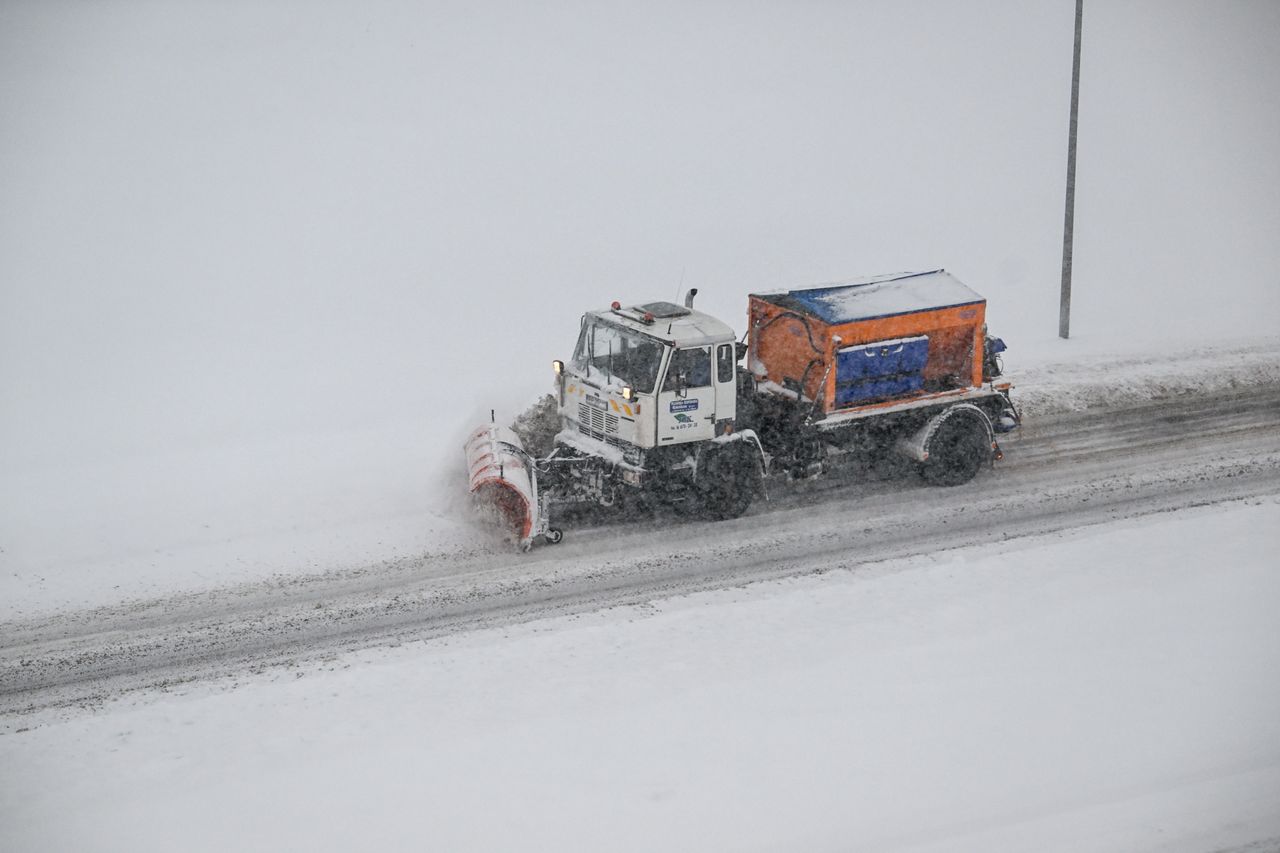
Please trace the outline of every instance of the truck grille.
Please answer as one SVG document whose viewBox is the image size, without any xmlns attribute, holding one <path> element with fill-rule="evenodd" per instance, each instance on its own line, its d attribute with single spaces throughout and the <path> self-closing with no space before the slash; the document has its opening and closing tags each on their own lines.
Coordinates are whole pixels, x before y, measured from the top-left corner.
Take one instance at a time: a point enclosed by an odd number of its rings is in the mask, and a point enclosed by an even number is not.
<svg viewBox="0 0 1280 853">
<path fill-rule="evenodd" d="M 603 440 L 609 435 L 617 434 L 619 421 L 618 416 L 608 411 L 591 406 L 584 402 L 579 403 L 579 428 L 581 433 Z"/>
</svg>

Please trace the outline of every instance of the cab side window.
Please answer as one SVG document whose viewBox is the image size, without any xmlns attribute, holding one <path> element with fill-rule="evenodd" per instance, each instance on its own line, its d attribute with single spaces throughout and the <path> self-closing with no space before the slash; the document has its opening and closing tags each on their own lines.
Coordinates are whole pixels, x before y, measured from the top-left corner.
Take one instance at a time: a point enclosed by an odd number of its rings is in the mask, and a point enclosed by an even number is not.
<svg viewBox="0 0 1280 853">
<path fill-rule="evenodd" d="M 726 383 L 733 380 L 735 363 L 733 344 L 723 344 L 718 347 L 717 354 L 717 381 L 721 383 Z"/>
<path fill-rule="evenodd" d="M 709 347 L 674 350 L 663 386 L 663 391 L 676 391 L 679 386 L 679 379 L 683 376 L 684 386 L 688 388 L 708 387 L 711 383 L 711 352 Z"/>
</svg>

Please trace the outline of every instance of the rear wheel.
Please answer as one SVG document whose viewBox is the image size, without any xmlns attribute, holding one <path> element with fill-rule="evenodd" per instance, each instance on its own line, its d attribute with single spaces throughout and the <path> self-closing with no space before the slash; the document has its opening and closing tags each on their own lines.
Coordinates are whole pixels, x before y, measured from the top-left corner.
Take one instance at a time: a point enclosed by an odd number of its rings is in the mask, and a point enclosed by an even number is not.
<svg viewBox="0 0 1280 853">
<path fill-rule="evenodd" d="M 714 520 L 724 520 L 741 517 L 751 505 L 762 479 L 759 453 L 753 444 L 743 440 L 715 446 L 705 451 L 701 460 L 696 485 L 697 502 L 700 516 Z"/>
<path fill-rule="evenodd" d="M 933 485 L 954 486 L 966 483 L 973 479 L 984 462 L 990 459 L 992 452 L 985 426 L 975 417 L 966 414 L 951 417 L 941 423 L 930 439 L 927 450 L 928 456 L 920 471 L 925 481 Z"/>
</svg>

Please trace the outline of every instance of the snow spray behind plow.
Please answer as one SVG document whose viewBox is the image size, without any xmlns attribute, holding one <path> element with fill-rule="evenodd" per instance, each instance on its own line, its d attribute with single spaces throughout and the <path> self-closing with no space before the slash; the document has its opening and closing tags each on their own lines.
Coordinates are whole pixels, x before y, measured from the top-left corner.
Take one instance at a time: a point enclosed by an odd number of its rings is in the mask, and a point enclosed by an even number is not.
<svg viewBox="0 0 1280 853">
<path fill-rule="evenodd" d="M 468 467 L 470 493 L 477 510 L 515 540 L 522 550 L 529 550 L 535 535 L 543 533 L 544 521 L 539 503 L 536 477 L 530 457 L 513 431 L 495 424 L 488 424 L 473 431 L 465 446 Z"/>
</svg>

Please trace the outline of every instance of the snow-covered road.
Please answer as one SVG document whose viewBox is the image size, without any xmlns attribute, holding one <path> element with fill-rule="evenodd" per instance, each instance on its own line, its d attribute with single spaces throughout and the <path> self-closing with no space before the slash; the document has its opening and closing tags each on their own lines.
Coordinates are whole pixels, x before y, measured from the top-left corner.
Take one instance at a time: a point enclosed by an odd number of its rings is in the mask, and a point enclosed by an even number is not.
<svg viewBox="0 0 1280 853">
<path fill-rule="evenodd" d="M 648 600 L 667 595 L 889 560 L 1221 501 L 1280 492 L 1280 391 L 1267 385 L 1244 394 L 1234 390 L 1116 409 L 1060 414 L 1029 423 L 1023 433 L 1005 443 L 1006 461 L 964 488 L 928 489 L 899 472 L 849 472 L 806 484 L 774 484 L 772 500 L 740 520 L 716 524 L 682 523 L 667 517 L 573 531 L 562 545 L 522 557 L 489 547 L 323 574 L 0 624 L 0 707 L 8 729 L 23 726 L 21 711 L 85 703 L 132 689 L 300 661 L 380 644 Z"/>
<path fill-rule="evenodd" d="M 0 736 L 0 847 L 7 850 L 144 851 L 654 850 L 1176 853 L 1275 853 L 1280 844 L 1280 648 L 1273 532 L 1280 523 L 1280 497 L 1269 496 L 873 564 L 377 649 L 122 697 L 90 713 L 42 714 L 23 720 L 30 730 Z"/>
</svg>

